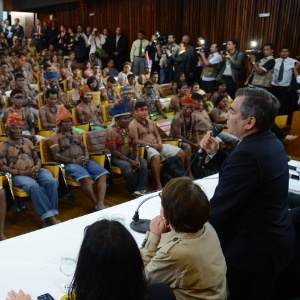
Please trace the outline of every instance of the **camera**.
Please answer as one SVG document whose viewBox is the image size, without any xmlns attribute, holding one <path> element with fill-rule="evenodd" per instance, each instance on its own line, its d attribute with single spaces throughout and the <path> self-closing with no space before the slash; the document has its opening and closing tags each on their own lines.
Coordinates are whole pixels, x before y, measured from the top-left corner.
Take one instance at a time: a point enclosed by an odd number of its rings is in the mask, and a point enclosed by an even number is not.
<svg viewBox="0 0 300 300">
<path fill-rule="evenodd" d="M 206 45 L 201 46 L 203 47 L 197 47 L 195 48 L 196 52 L 196 53 L 200 54 L 200 52 L 204 53 L 206 57 L 208 57 L 210 53 L 210 46 Z"/>
<path fill-rule="evenodd" d="M 245 50 L 245 52 L 248 58 L 248 60 L 251 60 L 250 55 L 254 55 L 255 56 L 257 61 L 258 61 L 263 58 L 263 51 L 261 49 L 257 48 L 255 49 L 249 49 Z"/>
<path fill-rule="evenodd" d="M 167 36 L 162 34 L 161 32 L 157 31 L 156 33 L 155 31 L 155 35 L 158 37 L 154 40 L 153 41 L 153 42 L 156 46 L 156 44 L 162 45 L 167 44 L 168 41 Z"/>
</svg>

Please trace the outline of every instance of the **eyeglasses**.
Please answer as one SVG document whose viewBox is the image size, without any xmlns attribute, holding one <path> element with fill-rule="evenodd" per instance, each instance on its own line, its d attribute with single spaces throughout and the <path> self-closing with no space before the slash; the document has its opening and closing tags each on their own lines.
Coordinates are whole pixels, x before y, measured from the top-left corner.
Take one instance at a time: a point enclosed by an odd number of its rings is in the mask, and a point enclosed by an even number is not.
<svg viewBox="0 0 300 300">
<path fill-rule="evenodd" d="M 17 96 L 13 98 L 16 100 L 23 100 L 23 96 Z"/>
</svg>

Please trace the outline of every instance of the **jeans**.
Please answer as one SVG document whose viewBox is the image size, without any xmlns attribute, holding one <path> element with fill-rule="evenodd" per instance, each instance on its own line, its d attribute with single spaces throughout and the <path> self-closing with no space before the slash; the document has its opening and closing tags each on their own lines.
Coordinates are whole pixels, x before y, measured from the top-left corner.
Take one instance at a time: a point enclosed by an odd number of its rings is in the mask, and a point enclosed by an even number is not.
<svg viewBox="0 0 300 300">
<path fill-rule="evenodd" d="M 146 160 L 140 157 L 139 158 L 140 164 L 140 168 L 136 171 L 135 175 L 132 171 L 132 167 L 130 163 L 124 160 L 119 159 L 115 157 L 112 157 L 112 165 L 120 168 L 124 177 L 126 181 L 126 187 L 129 192 L 140 191 L 147 190 L 148 182 L 148 171 L 147 164 Z M 131 153 L 128 157 L 129 159 L 134 160 L 134 157 Z"/>
<path fill-rule="evenodd" d="M 37 179 L 34 179 L 28 176 L 13 176 L 12 181 L 13 185 L 21 188 L 28 193 L 34 205 L 35 209 L 37 213 L 41 218 L 43 220 L 58 214 L 58 193 L 57 191 L 59 183 L 53 177 L 50 171 L 45 169 L 41 168 L 38 175 Z"/>
<path fill-rule="evenodd" d="M 169 83 L 173 81 L 174 70 L 173 72 L 172 68 L 166 67 L 164 67 L 160 69 L 160 84 Z"/>
</svg>

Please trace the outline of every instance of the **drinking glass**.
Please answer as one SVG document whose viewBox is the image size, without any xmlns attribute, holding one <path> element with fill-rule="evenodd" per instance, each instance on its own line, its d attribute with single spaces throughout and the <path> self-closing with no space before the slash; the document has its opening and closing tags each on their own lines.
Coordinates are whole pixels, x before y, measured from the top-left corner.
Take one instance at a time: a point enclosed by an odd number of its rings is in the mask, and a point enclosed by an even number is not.
<svg viewBox="0 0 300 300">
<path fill-rule="evenodd" d="M 69 286 L 70 288 L 71 277 L 74 273 L 76 268 L 76 259 L 72 257 L 68 256 L 62 256 L 61 258 L 60 265 L 60 269 L 61 273 L 65 275 L 67 277 L 67 281 L 63 288 L 64 292 L 68 292 Z"/>
</svg>

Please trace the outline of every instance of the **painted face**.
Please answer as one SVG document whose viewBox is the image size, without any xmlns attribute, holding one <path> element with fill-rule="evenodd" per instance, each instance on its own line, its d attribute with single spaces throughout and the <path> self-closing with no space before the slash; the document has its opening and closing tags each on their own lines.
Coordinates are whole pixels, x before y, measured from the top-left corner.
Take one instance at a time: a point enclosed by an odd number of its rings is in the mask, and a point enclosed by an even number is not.
<svg viewBox="0 0 300 300">
<path fill-rule="evenodd" d="M 145 119 L 148 115 L 148 108 L 149 107 L 145 106 L 141 108 L 139 108 L 134 112 L 136 112 L 136 116 L 142 119 Z"/>
<path fill-rule="evenodd" d="M 121 116 L 117 118 L 117 123 L 120 128 L 128 128 L 129 123 L 131 122 L 132 118 L 130 115 L 125 115 L 127 116 Z"/>
<path fill-rule="evenodd" d="M 23 94 L 19 93 L 21 94 L 17 94 L 12 97 L 13 104 L 18 107 L 22 107 L 24 98 L 23 99 Z"/>
<path fill-rule="evenodd" d="M 193 112 L 195 110 L 195 106 L 192 104 L 184 104 L 183 106 L 182 104 L 182 109 L 184 116 L 190 116 Z"/>
<path fill-rule="evenodd" d="M 17 87 L 22 89 L 23 87 L 24 89 L 26 81 L 25 78 L 18 78 L 17 80 L 16 78 L 16 83 Z"/>
<path fill-rule="evenodd" d="M 68 120 L 61 121 L 59 126 L 62 132 L 66 132 L 71 130 L 72 126 L 72 119 L 66 119 Z"/>
<path fill-rule="evenodd" d="M 88 92 L 84 93 L 83 97 L 83 101 L 87 103 L 91 102 L 93 97 L 92 98 L 92 93 L 91 92 Z"/>
<path fill-rule="evenodd" d="M 17 140 L 21 138 L 22 136 L 23 129 L 23 125 L 13 125 L 9 130 L 8 128 L 9 134 L 9 135 L 12 139 Z"/>
</svg>

